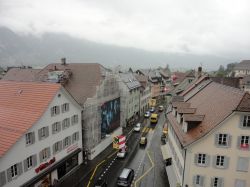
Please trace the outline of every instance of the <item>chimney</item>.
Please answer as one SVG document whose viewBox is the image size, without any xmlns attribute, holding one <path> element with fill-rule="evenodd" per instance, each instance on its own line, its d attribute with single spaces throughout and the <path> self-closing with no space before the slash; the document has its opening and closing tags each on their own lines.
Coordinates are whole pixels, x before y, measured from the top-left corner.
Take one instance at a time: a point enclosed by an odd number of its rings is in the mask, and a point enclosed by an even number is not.
<svg viewBox="0 0 250 187">
<path fill-rule="evenodd" d="M 202 67 L 200 67 L 202 66 L 198 67 L 198 71 L 197 74 L 198 78 L 201 77 L 202 73 Z"/>
<path fill-rule="evenodd" d="M 66 58 L 61 58 L 61 65 L 66 65 Z"/>
</svg>

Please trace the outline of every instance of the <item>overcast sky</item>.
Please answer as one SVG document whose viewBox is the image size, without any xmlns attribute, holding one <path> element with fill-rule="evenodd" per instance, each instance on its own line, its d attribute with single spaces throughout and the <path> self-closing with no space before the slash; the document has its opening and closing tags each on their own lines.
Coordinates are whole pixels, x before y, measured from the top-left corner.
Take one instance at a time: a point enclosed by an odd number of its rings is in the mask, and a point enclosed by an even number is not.
<svg viewBox="0 0 250 187">
<path fill-rule="evenodd" d="M 214 55 L 231 59 L 250 59 L 250 0 L 0 0 L 0 26 L 6 26 L 15 31 L 25 33 L 30 33 L 40 36 L 46 32 L 61 32 L 69 34 L 74 37 L 82 38 L 97 42 L 122 46 L 139 48 L 154 51 L 195 54 L 204 55 Z"/>
</svg>

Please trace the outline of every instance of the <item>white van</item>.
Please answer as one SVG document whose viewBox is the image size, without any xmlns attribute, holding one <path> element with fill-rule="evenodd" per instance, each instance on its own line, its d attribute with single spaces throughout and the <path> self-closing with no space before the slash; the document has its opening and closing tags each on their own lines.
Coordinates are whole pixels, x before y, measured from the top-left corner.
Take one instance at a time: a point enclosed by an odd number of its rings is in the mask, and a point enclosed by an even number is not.
<svg viewBox="0 0 250 187">
<path fill-rule="evenodd" d="M 118 176 L 117 185 L 120 186 L 126 186 L 124 187 L 130 186 L 134 178 L 134 170 L 130 168 L 124 168 L 119 177 Z"/>
</svg>

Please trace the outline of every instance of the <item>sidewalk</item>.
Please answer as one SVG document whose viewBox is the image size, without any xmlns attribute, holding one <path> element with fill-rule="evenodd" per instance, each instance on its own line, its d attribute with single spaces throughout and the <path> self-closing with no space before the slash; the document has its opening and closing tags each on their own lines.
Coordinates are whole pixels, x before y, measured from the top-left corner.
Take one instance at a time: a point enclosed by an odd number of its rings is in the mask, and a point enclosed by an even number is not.
<svg viewBox="0 0 250 187">
<path fill-rule="evenodd" d="M 56 186 L 57 187 L 64 187 L 75 186 L 73 187 L 79 186 L 83 186 L 83 182 L 84 178 L 85 178 L 94 171 L 95 168 L 98 163 L 109 156 L 114 150 L 111 143 L 103 152 L 102 152 L 96 157 L 92 160 L 88 160 L 87 165 L 83 164 L 79 165 L 78 167 L 74 169 L 60 180 Z M 123 129 L 123 134 L 126 135 L 132 130 L 133 126 L 134 125 L 131 125 Z M 144 118 L 142 116 L 138 121 L 142 122 Z"/>
</svg>

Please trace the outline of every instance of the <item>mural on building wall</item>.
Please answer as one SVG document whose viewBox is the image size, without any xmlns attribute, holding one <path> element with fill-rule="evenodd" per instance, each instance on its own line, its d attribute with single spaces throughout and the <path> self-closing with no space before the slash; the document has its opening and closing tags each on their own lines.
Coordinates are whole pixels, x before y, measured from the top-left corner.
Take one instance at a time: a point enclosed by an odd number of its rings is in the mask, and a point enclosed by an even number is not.
<svg viewBox="0 0 250 187">
<path fill-rule="evenodd" d="M 101 106 L 101 132 L 103 138 L 105 135 L 110 133 L 120 126 L 120 98 L 118 98 L 113 100 L 112 100 L 105 103 Z"/>
</svg>

